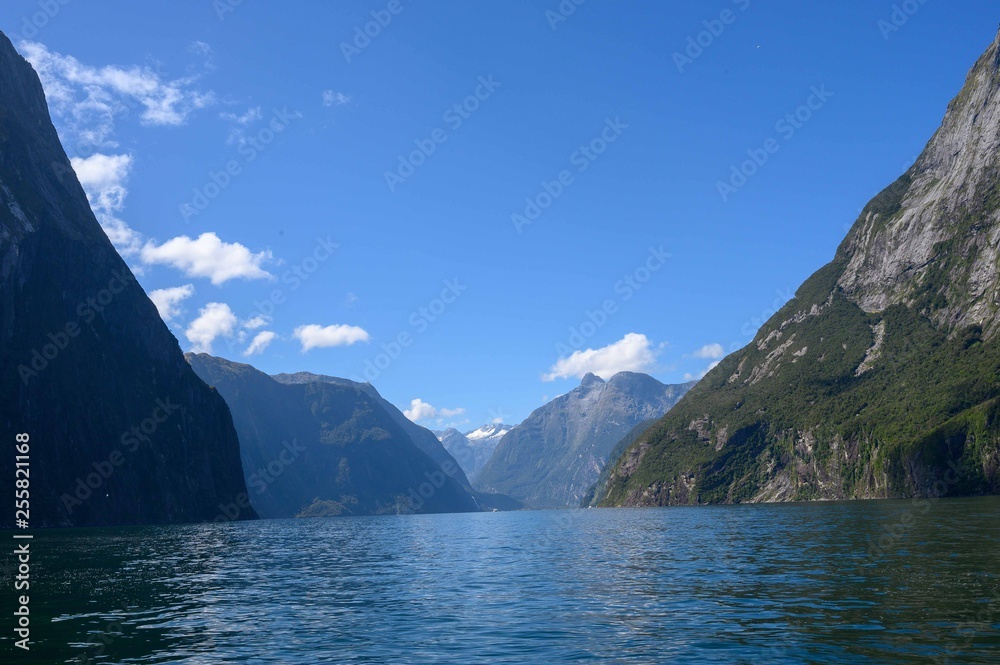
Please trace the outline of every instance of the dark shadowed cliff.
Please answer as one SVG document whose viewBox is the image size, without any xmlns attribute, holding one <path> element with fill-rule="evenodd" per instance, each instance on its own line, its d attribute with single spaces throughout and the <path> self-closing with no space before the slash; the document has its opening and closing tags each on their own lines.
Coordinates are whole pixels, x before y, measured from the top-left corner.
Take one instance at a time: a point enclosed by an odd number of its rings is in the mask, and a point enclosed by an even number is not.
<svg viewBox="0 0 1000 665">
<path fill-rule="evenodd" d="M 30 435 L 30 522 L 32 526 L 128 524 L 212 520 L 245 491 L 237 438 L 228 408 L 220 396 L 201 381 L 186 363 L 177 342 L 97 222 L 51 122 L 38 76 L 0 33 L 0 427 L 3 437 L 0 476 L 12 488 L 15 432 Z M 15 515 L 4 510 L 0 524 L 9 525 Z"/>
</svg>

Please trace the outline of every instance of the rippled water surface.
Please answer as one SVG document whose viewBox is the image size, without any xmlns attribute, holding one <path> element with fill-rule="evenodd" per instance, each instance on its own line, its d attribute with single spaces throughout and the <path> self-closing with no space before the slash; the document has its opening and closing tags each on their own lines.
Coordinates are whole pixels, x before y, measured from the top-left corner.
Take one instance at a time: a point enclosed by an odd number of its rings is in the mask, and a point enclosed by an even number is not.
<svg viewBox="0 0 1000 665">
<path fill-rule="evenodd" d="M 32 647 L 28 662 L 223 663 L 707 663 L 902 663 L 919 662 L 1000 663 L 1000 497 L 918 503 L 904 501 L 631 510 L 591 510 L 270 521 L 235 524 L 35 532 L 31 573 Z M 4 596 L 3 662 L 12 662 L 13 592 L 8 562 L 1 589 Z"/>
</svg>

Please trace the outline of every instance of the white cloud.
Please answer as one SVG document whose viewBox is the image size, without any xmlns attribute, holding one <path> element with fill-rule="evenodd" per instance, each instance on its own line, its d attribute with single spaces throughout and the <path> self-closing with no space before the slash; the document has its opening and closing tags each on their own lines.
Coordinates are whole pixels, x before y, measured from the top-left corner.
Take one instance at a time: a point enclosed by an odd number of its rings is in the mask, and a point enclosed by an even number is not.
<svg viewBox="0 0 1000 665">
<path fill-rule="evenodd" d="M 142 236 L 116 215 L 124 208 L 124 201 L 128 193 L 126 185 L 133 162 L 131 155 L 125 154 L 113 155 L 96 153 L 86 158 L 75 157 L 71 159 L 71 164 L 86 194 L 92 210 L 108 237 L 123 256 L 135 255 L 141 248 Z"/>
<path fill-rule="evenodd" d="M 253 330 L 267 325 L 273 319 L 266 315 L 260 314 L 252 318 L 241 323 L 241 327 L 242 327 L 248 330 Z"/>
<path fill-rule="evenodd" d="M 185 333 L 186 337 L 192 344 L 191 350 L 197 353 L 211 353 L 212 344 L 217 337 L 232 337 L 237 323 L 237 318 L 228 305 L 223 303 L 211 302 L 200 310 L 199 317 L 192 321 Z"/>
<path fill-rule="evenodd" d="M 191 296 L 195 290 L 193 285 L 189 284 L 181 286 L 154 290 L 148 295 L 156 307 L 162 319 L 167 322 L 181 314 L 180 303 Z"/>
<path fill-rule="evenodd" d="M 351 100 L 350 96 L 341 92 L 336 92 L 330 89 L 322 91 L 322 102 L 324 107 L 342 106 L 348 104 Z"/>
<path fill-rule="evenodd" d="M 414 398 L 411 402 L 409 409 L 404 410 L 404 415 L 410 420 L 415 422 L 436 417 L 438 412 L 434 407 L 419 398 Z"/>
<path fill-rule="evenodd" d="M 17 47 L 38 74 L 46 94 L 49 109 L 58 130 L 61 141 L 86 192 L 95 215 L 117 250 L 126 258 L 141 251 L 143 236 L 118 216 L 128 193 L 126 186 L 132 164 L 132 155 L 108 154 L 119 146 L 114 137 L 117 119 L 129 115 L 138 117 L 141 124 L 149 126 L 175 126 L 184 124 L 191 113 L 214 103 L 214 93 L 197 89 L 197 75 L 168 80 L 149 67 L 108 65 L 97 67 L 84 64 L 72 56 L 60 54 L 37 42 L 21 41 Z M 211 48 L 201 41 L 188 48 L 191 53 L 207 58 L 211 56 Z"/>
<path fill-rule="evenodd" d="M 44 44 L 22 40 L 18 49 L 32 65 L 41 79 L 50 107 L 63 123 L 64 143 L 86 145 L 97 149 L 115 144 L 111 141 L 116 117 L 137 109 L 142 125 L 182 125 L 193 111 L 213 104 L 215 100 L 213 92 L 194 89 L 198 76 L 190 76 L 173 80 L 163 80 L 152 68 L 133 65 L 125 67 L 112 65 L 96 67 L 83 64 L 74 57 L 50 51 Z"/>
<path fill-rule="evenodd" d="M 180 270 L 190 277 L 208 277 L 214 285 L 220 285 L 231 279 L 268 279 L 274 277 L 260 266 L 273 258 L 271 252 L 266 250 L 254 254 L 244 245 L 237 243 L 224 243 L 214 232 L 202 233 L 196 240 L 186 236 L 176 237 L 160 245 L 156 245 L 153 241 L 147 242 L 141 251 L 141 259 L 148 264 L 166 264 Z"/>
<path fill-rule="evenodd" d="M 708 367 L 696 375 L 689 373 L 685 373 L 684 377 L 684 381 L 699 380 L 709 373 L 713 369 L 718 366 L 721 360 L 716 360 L 709 364 Z"/>
<path fill-rule="evenodd" d="M 297 327 L 292 335 L 301 342 L 303 353 L 315 348 L 321 348 L 350 345 L 359 342 L 368 342 L 369 334 L 360 327 L 348 325 L 331 325 L 324 327 L 317 324 L 310 324 Z"/>
<path fill-rule="evenodd" d="M 558 378 L 582 377 L 589 372 L 606 379 L 621 371 L 645 372 L 651 370 L 661 349 L 657 347 L 643 334 L 629 333 L 620 340 L 603 348 L 595 349 L 578 350 L 566 358 L 561 358 L 551 367 L 549 372 L 542 377 L 544 381 L 552 381 Z"/>
<path fill-rule="evenodd" d="M 704 346 L 694 352 L 693 357 L 701 359 L 721 359 L 724 355 L 724 349 L 722 345 L 718 343 L 712 343 Z"/>
<path fill-rule="evenodd" d="M 243 353 L 243 356 L 248 357 L 263 352 L 277 336 L 277 334 L 271 331 L 262 331 L 255 336 L 251 343 Z"/>
<path fill-rule="evenodd" d="M 437 409 L 428 403 L 419 398 L 411 400 L 410 407 L 404 411 L 404 415 L 409 419 L 414 422 L 436 418 L 452 418 L 466 412 L 466 408 L 456 408 L 452 409 L 446 408 Z M 445 420 L 439 420 L 437 424 L 442 425 Z M 466 419 L 463 423 L 468 423 Z"/>
</svg>

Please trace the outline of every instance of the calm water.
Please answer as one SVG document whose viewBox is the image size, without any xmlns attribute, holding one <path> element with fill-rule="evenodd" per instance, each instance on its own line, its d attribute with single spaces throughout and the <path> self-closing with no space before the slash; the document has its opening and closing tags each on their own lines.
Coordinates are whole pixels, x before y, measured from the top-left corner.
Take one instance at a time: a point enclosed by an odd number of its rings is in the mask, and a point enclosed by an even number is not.
<svg viewBox="0 0 1000 665">
<path fill-rule="evenodd" d="M 9 571 L 4 576 L 3 662 L 76 662 L 285 663 L 823 663 L 1000 662 L 1000 498 L 943 500 L 922 508 L 908 501 L 633 510 L 593 510 L 335 519 L 148 528 L 36 531 L 31 582 L 33 645 L 29 660 L 14 651 L 11 638 L 13 595 Z"/>
</svg>

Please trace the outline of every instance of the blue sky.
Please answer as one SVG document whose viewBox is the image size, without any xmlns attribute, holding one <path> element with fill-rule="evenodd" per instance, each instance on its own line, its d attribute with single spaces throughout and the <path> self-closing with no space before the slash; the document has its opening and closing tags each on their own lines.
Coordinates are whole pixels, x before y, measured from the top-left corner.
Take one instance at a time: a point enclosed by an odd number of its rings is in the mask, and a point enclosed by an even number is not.
<svg viewBox="0 0 1000 665">
<path fill-rule="evenodd" d="M 15 0 L 5 3 L 0 27 L 42 71 L 54 119 L 100 218 L 185 349 L 201 349 L 275 373 L 301 370 L 371 380 L 386 397 L 428 426 L 471 428 L 495 419 L 516 423 L 547 399 L 572 389 L 585 371 L 642 370 L 669 384 L 701 375 L 719 356 L 739 348 L 808 275 L 828 261 L 865 202 L 909 166 L 932 134 L 972 64 L 996 34 L 1000 10 L 988 1 L 835 3 L 814 1 L 606 2 L 511 1 L 500 3 L 377 1 L 327 3 L 201 0 L 148 3 Z"/>
</svg>

